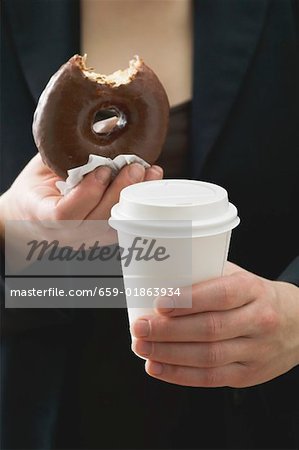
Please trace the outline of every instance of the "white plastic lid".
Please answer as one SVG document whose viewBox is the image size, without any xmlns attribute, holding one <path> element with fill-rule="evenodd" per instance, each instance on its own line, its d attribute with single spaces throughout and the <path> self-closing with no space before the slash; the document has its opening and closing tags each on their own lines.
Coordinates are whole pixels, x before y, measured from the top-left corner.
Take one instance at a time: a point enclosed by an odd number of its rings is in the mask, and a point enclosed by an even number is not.
<svg viewBox="0 0 299 450">
<path fill-rule="evenodd" d="M 182 236 L 190 236 L 192 226 L 192 236 L 204 236 L 218 234 L 230 230 L 239 224 L 239 220 L 235 206 L 228 202 L 227 190 L 217 185 L 205 182 L 190 180 L 179 180 L 173 179 L 143 182 L 126 187 L 121 191 L 119 203 L 112 208 L 110 221 L 111 227 L 134 234 L 139 234 L 153 236 L 167 236 L 171 237 Z"/>
</svg>

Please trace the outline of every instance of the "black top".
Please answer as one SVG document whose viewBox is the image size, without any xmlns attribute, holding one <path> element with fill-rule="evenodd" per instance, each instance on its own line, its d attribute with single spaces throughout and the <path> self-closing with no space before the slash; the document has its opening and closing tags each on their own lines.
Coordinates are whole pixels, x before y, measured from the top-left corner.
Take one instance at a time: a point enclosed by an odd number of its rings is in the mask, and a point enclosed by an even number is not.
<svg viewBox="0 0 299 450">
<path fill-rule="evenodd" d="M 192 117 L 191 102 L 186 102 L 170 108 L 169 127 L 165 143 L 163 147 L 161 155 L 156 163 L 162 167 L 164 171 L 164 178 L 188 178 L 190 175 L 190 169 L 188 166 L 188 158 L 191 152 L 191 119 Z"/>
</svg>

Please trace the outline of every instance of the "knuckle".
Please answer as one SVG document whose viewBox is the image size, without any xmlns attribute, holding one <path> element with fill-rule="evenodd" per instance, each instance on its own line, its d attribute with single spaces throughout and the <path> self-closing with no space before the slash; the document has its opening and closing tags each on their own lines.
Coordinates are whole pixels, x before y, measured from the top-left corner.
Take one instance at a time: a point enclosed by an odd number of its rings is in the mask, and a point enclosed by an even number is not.
<svg viewBox="0 0 299 450">
<path fill-rule="evenodd" d="M 222 297 L 224 302 L 224 305 L 229 309 L 234 305 L 235 289 L 236 275 L 231 275 L 233 276 L 225 277 L 221 280 L 221 284 L 220 288 Z"/>
<path fill-rule="evenodd" d="M 202 375 L 202 383 L 204 387 L 215 387 L 219 385 L 219 377 L 217 371 L 213 368 L 209 368 L 205 369 Z"/>
<path fill-rule="evenodd" d="M 220 336 L 221 332 L 223 326 L 222 321 L 219 316 L 219 314 L 212 312 L 208 312 L 206 313 L 205 314 L 205 334 L 207 339 L 210 340 L 216 340 Z"/>
<path fill-rule="evenodd" d="M 249 272 L 243 271 L 241 271 L 236 273 L 231 276 L 231 282 L 234 287 L 237 285 L 250 292 L 252 286 L 255 285 L 256 281 L 258 278 L 253 274 Z"/>
<path fill-rule="evenodd" d="M 266 287 L 262 279 L 254 274 L 246 271 L 240 271 L 222 279 L 222 287 L 221 285 L 223 300 L 225 305 L 228 310 L 235 307 L 236 296 L 238 296 L 240 291 L 246 292 L 248 298 L 254 299 L 258 296 L 264 296 Z"/>
<path fill-rule="evenodd" d="M 204 364 L 208 367 L 215 367 L 221 364 L 222 358 L 222 354 L 219 343 L 211 343 L 213 344 L 208 344 L 207 347 L 206 352 L 204 356 Z"/>
<path fill-rule="evenodd" d="M 271 331 L 275 331 L 278 327 L 280 322 L 279 317 L 277 313 L 271 305 L 266 305 L 263 309 L 260 315 L 259 321 L 260 327 L 264 330 L 269 332 Z"/>
<path fill-rule="evenodd" d="M 94 201 L 98 199 L 100 195 L 104 193 L 108 183 L 103 180 L 98 178 L 97 180 L 96 178 L 96 183 L 91 183 L 86 186 L 84 186 L 84 192 L 82 185 L 78 184 L 78 190 L 76 194 L 76 200 L 77 202 L 81 202 L 85 200 L 86 203 L 91 205 L 92 206 Z"/>
</svg>

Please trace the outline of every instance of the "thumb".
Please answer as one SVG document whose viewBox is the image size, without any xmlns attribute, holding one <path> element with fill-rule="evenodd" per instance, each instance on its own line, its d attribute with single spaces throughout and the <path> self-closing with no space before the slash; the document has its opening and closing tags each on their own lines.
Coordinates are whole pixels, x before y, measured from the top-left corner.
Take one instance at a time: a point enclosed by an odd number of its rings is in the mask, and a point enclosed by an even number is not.
<svg viewBox="0 0 299 450">
<path fill-rule="evenodd" d="M 111 168 L 103 166 L 86 175 L 80 183 L 65 196 L 57 196 L 59 195 L 45 197 L 39 203 L 38 220 L 52 220 L 56 221 L 63 220 L 84 220 L 97 205 L 101 200 L 111 180 Z"/>
</svg>

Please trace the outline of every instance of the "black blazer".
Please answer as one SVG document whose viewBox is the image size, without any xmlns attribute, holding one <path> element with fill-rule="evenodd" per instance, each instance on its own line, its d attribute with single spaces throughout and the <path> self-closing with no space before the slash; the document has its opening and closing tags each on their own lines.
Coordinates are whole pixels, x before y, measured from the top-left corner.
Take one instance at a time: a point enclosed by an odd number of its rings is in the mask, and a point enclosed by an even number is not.
<svg viewBox="0 0 299 450">
<path fill-rule="evenodd" d="M 3 327 L 8 330 L 4 341 L 3 365 L 5 369 L 4 416 L 4 448 L 188 448 L 295 448 L 298 443 L 298 368 L 266 384 L 248 389 L 192 389 L 173 386 L 150 379 L 144 374 L 142 362 L 130 354 L 125 311 L 27 311 L 4 312 Z M 242 223 L 234 232 L 229 259 L 244 267 L 265 277 L 299 283 L 298 238 L 299 98 L 298 17 L 298 0 L 195 0 L 194 5 L 194 92 L 192 106 L 192 141 L 189 164 L 191 177 L 218 183 L 228 190 L 231 200 L 238 208 Z M 6 189 L 22 167 L 36 151 L 31 134 L 31 122 L 37 99 L 51 74 L 74 53 L 79 52 L 79 2 L 75 0 L 7 0 L 2 2 L 2 84 L 2 190 Z M 114 343 L 106 340 L 112 323 L 117 331 Z M 132 422 L 136 423 L 136 431 L 131 433 Z"/>
</svg>

